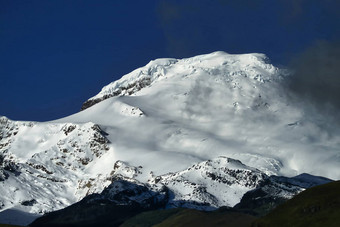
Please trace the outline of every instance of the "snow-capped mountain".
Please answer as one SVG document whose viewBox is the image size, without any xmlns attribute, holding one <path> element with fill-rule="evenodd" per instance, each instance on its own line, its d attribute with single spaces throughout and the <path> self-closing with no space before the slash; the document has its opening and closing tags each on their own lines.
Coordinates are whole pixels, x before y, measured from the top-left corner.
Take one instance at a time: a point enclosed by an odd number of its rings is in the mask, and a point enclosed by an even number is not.
<svg viewBox="0 0 340 227">
<path fill-rule="evenodd" d="M 157 191 L 165 187 L 169 193 L 168 197 L 167 207 L 183 207 L 207 210 L 214 209 L 223 206 L 227 206 L 231 207 L 238 203 L 242 197 L 244 193 L 257 187 L 267 176 L 262 172 L 254 168 L 244 165 L 240 161 L 221 156 L 217 158 L 192 165 L 186 169 L 175 173 L 169 173 L 159 176 L 151 176 L 149 180 L 144 184 L 152 191 Z M 138 174 L 142 174 L 142 169 L 137 169 L 118 161 L 113 172 L 113 176 L 128 181 L 136 181 Z"/>
<path fill-rule="evenodd" d="M 169 209 L 172 213 L 177 207 L 203 210 L 211 210 L 220 207 L 219 211 L 228 209 L 236 214 L 249 213 L 260 215 L 266 214 L 279 204 L 299 193 L 306 187 L 329 183 L 330 179 L 303 174 L 292 178 L 273 176 L 268 176 L 253 168 L 248 167 L 236 160 L 224 157 L 213 159 L 194 165 L 183 171 L 156 177 L 147 183 L 143 183 L 133 178 L 140 172 L 141 167 L 130 167 L 120 161 L 117 161 L 112 179 L 112 183 L 99 194 L 95 193 L 64 209 L 47 214 L 35 220 L 30 226 L 66 226 L 71 224 L 75 226 L 91 226 L 95 225 L 106 226 L 119 226 L 128 219 L 146 211 Z M 233 194 L 235 198 L 245 190 L 256 186 L 256 188 L 247 192 L 239 203 L 233 208 L 220 206 L 227 203 L 229 205 L 230 201 L 224 201 L 231 198 Z M 150 226 L 148 215 L 145 220 L 139 220 L 138 225 L 146 224 Z"/>
<path fill-rule="evenodd" d="M 144 67 L 135 70 L 103 88 L 101 92 L 84 103 L 81 112 L 64 118 L 49 122 L 24 122 L 12 121 L 4 117 L 0 118 L 0 210 L 15 209 L 31 213 L 43 213 L 65 207 L 92 193 L 100 193 L 117 178 L 143 186 L 152 188 L 157 193 L 165 187 L 171 192 L 168 206 L 208 207 L 233 206 L 238 203 L 246 192 L 255 188 L 270 175 L 287 176 L 291 177 L 303 173 L 307 173 L 340 180 L 340 143 L 339 130 L 327 126 L 332 124 L 316 113 L 307 111 L 306 104 L 291 102 L 282 86 L 287 73 L 271 65 L 264 54 L 231 55 L 223 52 L 215 52 L 210 54 L 184 59 L 160 59 L 152 61 Z"/>
</svg>

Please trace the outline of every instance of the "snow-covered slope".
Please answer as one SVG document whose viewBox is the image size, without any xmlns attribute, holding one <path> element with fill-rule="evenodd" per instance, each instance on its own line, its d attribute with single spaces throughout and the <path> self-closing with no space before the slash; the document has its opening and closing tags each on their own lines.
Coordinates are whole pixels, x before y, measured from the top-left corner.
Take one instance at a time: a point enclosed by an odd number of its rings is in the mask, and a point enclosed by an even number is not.
<svg viewBox="0 0 340 227">
<path fill-rule="evenodd" d="M 91 176 L 97 176 L 88 173 L 88 166 L 96 160 L 106 155 L 110 152 L 109 142 L 105 137 L 99 126 L 92 123 L 80 124 L 58 124 L 30 122 L 14 122 L 2 117 L 0 123 L 2 129 L 0 146 L 1 150 L 0 171 L 0 195 L 0 207 L 2 209 L 19 205 L 25 207 L 25 211 L 37 213 L 42 213 L 53 210 L 62 208 L 73 203 L 86 195 L 81 193 L 80 183 L 83 178 L 87 179 Z M 105 187 L 103 185 L 97 189 L 101 190 Z"/>
<path fill-rule="evenodd" d="M 116 165 L 125 165 L 130 172 L 121 174 L 143 184 L 149 183 L 161 176 L 161 183 L 178 192 L 175 196 L 180 200 L 202 201 L 195 197 L 193 184 L 203 184 L 209 194 L 213 195 L 217 200 L 206 197 L 214 206 L 237 204 L 244 193 L 257 185 L 247 185 L 249 178 L 232 179 L 225 176 L 224 168 L 249 172 L 259 181 L 263 174 L 293 176 L 304 172 L 340 180 L 340 144 L 339 129 L 327 127 L 330 123 L 315 113 L 307 112 L 302 102 L 299 106 L 290 102 L 282 88 L 285 72 L 271 65 L 263 54 L 230 55 L 223 52 L 214 53 L 185 59 L 158 59 L 126 75 L 103 88 L 101 92 L 84 103 L 82 111 L 68 117 L 50 122 L 15 122 L 1 117 L 0 136 L 0 151 L 2 155 L 0 169 L 0 209 L 15 208 L 34 213 L 40 213 L 61 208 L 77 201 L 86 195 L 95 192 L 100 192 L 111 183 L 112 176 L 123 170 Z M 202 171 L 188 170 L 190 166 L 212 162 L 206 160 L 214 160 L 212 167 L 206 164 Z M 234 182 L 233 187 L 217 182 L 210 184 L 214 179 L 219 178 Z M 213 173 L 212 168 L 219 170 L 213 176 L 206 173 Z M 173 184 L 179 179 L 186 179 L 180 184 Z M 228 157 L 217 162 L 219 155 Z M 243 164 L 236 161 L 229 162 L 225 160 L 240 160 Z M 225 189 L 223 196 L 217 192 Z M 27 206 L 21 204 L 33 204 Z"/>
<path fill-rule="evenodd" d="M 340 139 L 338 131 L 328 131 L 329 122 L 318 115 L 306 111 L 302 103 L 295 105 L 287 98 L 282 86 L 285 71 L 280 70 L 268 63 L 264 54 L 231 55 L 221 52 L 214 53 L 181 60 L 163 59 L 152 61 L 144 67 L 138 69 L 105 87 L 101 92 L 90 100 L 103 99 L 107 96 L 115 96 L 100 102 L 92 107 L 56 122 L 76 122 L 83 123 L 91 121 L 104 127 L 115 150 L 116 158 L 130 163 L 135 166 L 142 165 L 159 174 L 181 170 L 192 164 L 222 155 L 240 160 L 247 165 L 253 166 L 269 174 L 281 174 L 293 176 L 304 172 L 339 179 L 340 173 L 338 166 L 340 159 L 339 145 Z M 121 109 L 116 106 L 122 104 L 137 108 L 144 114 L 137 118 L 116 116 Z M 141 88 L 135 84 L 141 80 L 148 80 L 150 85 Z M 131 93 L 115 93 L 121 87 L 130 87 Z"/>
</svg>

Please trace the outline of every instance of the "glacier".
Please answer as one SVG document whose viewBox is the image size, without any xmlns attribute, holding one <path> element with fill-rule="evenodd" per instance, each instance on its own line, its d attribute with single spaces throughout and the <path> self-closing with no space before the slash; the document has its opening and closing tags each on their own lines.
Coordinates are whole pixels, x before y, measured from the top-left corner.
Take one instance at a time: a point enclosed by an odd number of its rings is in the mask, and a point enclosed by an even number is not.
<svg viewBox="0 0 340 227">
<path fill-rule="evenodd" d="M 309 104 L 303 101 L 293 102 L 283 85 L 290 72 L 272 65 L 264 54 L 257 53 L 234 55 L 223 52 L 214 53 L 183 59 L 156 59 L 145 66 L 137 69 L 104 87 L 98 94 L 85 102 L 79 113 L 49 122 L 27 122 L 13 121 L 3 116 L 0 120 L 0 152 L 1 156 L 0 171 L 0 211 L 12 209 L 34 214 L 41 214 L 63 208 L 80 200 L 91 193 L 100 193 L 111 184 L 112 177 L 117 174 L 115 165 L 120 162 L 126 165 L 126 171 L 119 172 L 120 176 L 148 185 L 161 175 L 164 183 L 178 180 L 177 174 L 190 178 L 188 168 L 221 157 L 227 157 L 231 160 L 238 160 L 240 169 L 245 168 L 255 172 L 262 180 L 262 174 L 291 177 L 304 173 L 326 177 L 336 180 L 340 178 L 340 131 L 317 112 L 310 111 Z M 243 194 L 255 187 L 233 186 L 229 189 L 222 184 L 205 187 L 209 194 L 220 196 L 217 191 L 225 190 L 223 196 L 224 203 L 219 199 L 213 201 L 216 207 L 223 205 L 233 206 L 240 201 Z M 176 185 L 174 189 L 179 200 L 188 199 L 190 187 Z M 197 184 L 205 172 L 198 172 L 192 176 Z"/>
</svg>

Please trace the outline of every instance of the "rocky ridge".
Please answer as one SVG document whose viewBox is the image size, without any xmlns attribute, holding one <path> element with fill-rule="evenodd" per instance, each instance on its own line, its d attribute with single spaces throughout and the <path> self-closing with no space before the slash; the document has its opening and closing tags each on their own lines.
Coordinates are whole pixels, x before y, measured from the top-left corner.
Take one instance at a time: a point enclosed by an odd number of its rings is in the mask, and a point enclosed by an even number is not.
<svg viewBox="0 0 340 227">
<path fill-rule="evenodd" d="M 283 201 L 288 200 L 305 189 L 314 186 L 331 182 L 329 179 L 305 174 L 290 178 L 286 177 L 269 176 L 257 169 L 245 165 L 238 160 L 233 159 L 221 156 L 221 157 L 196 164 L 182 171 L 158 176 L 154 176 L 150 172 L 151 177 L 146 184 L 137 180 L 139 174 L 142 174 L 142 166 L 137 167 L 131 166 L 121 161 L 116 162 L 112 175 L 112 184 L 101 193 L 102 198 L 106 198 L 118 204 L 127 204 L 126 201 L 132 201 L 139 204 L 143 204 L 143 199 L 150 199 L 155 200 L 155 195 L 164 195 L 156 201 L 162 201 L 164 207 L 171 208 L 182 207 L 201 210 L 213 210 L 223 206 L 232 207 L 245 208 L 245 201 L 249 201 L 250 199 L 272 201 L 278 200 Z"/>
<path fill-rule="evenodd" d="M 48 130 L 45 135 L 35 137 L 35 141 L 31 141 L 31 136 L 42 130 L 46 130 L 46 124 L 34 122 L 15 122 L 3 117 L 0 121 L 2 127 L 0 136 L 2 137 L 0 145 L 2 151 L 0 159 L 0 179 L 1 189 L 0 208 L 5 209 L 14 205 L 24 206 L 32 212 L 41 213 L 51 211 L 57 208 L 62 208 L 76 201 L 76 198 L 63 198 L 62 194 L 66 192 L 69 184 L 73 184 L 78 185 L 75 194 L 79 198 L 83 198 L 87 193 L 83 189 L 81 175 L 86 171 L 87 165 L 99 158 L 109 150 L 109 141 L 105 136 L 105 132 L 97 125 L 92 123 L 82 124 L 48 124 Z M 41 147 L 41 151 L 29 151 L 30 143 L 38 143 Z M 18 146 L 18 141 L 25 143 L 27 147 Z M 106 185 L 101 185 L 97 190 L 102 190 Z M 52 193 L 56 197 L 50 197 Z M 34 201 L 34 203 L 30 203 L 26 201 Z M 30 182 L 37 182 L 35 185 Z"/>
<path fill-rule="evenodd" d="M 38 219 L 30 225 L 35 226 L 41 226 L 54 224 L 65 225 L 72 223 L 76 226 L 89 226 L 99 223 L 104 226 L 119 225 L 129 218 L 146 211 L 159 209 L 186 208 L 207 211 L 217 209 L 246 213 L 258 216 L 266 214 L 278 205 L 294 196 L 309 187 L 332 182 L 328 179 L 304 174 L 294 178 L 268 176 L 256 169 L 246 166 L 239 161 L 225 157 L 218 158 L 199 163 L 180 172 L 152 177 L 148 183 L 143 183 L 135 179 L 141 172 L 142 167 L 134 167 L 120 161 L 116 162 L 112 177 L 112 183 L 99 194 L 92 194 L 71 206 L 59 211 L 50 213 Z M 231 204 L 229 199 L 241 188 L 248 191 L 237 205 Z"/>
</svg>

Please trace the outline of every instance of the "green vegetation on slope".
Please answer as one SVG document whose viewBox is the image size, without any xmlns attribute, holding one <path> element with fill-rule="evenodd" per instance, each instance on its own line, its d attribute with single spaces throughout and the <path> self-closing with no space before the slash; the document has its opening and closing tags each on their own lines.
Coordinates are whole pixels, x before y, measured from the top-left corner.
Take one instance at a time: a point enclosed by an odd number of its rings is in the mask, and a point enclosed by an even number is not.
<svg viewBox="0 0 340 227">
<path fill-rule="evenodd" d="M 228 210 L 222 209 L 215 211 L 208 212 L 196 210 L 180 208 L 180 209 L 161 210 L 146 212 L 144 212 L 128 220 L 121 225 L 121 227 L 136 227 L 153 226 L 157 227 L 178 226 L 215 226 L 246 227 L 250 226 L 252 222 L 256 219 L 256 217 L 249 215 Z"/>
<path fill-rule="evenodd" d="M 4 224 L 0 224 L 0 227 L 23 227 L 18 225 Z"/>
<path fill-rule="evenodd" d="M 256 220 L 253 224 L 254 227 L 278 226 L 307 226 L 311 227 L 316 226 L 324 226 L 331 227 L 340 226 L 340 181 L 334 182 L 314 187 L 306 190 L 290 200 L 279 206 L 263 218 Z"/>
<path fill-rule="evenodd" d="M 151 211 L 143 212 L 139 214 L 134 217 L 129 219 L 123 223 L 120 227 L 147 227 L 152 226 L 159 223 L 163 221 L 171 216 L 175 215 L 180 212 L 186 209 L 184 208 L 176 208 L 174 209 L 157 210 Z"/>
<path fill-rule="evenodd" d="M 86 199 L 79 202 L 61 210 L 49 213 L 37 219 L 28 226 L 35 227 L 59 227 L 63 226 L 81 227 L 104 226 L 118 226 L 128 219 L 140 213 L 145 209 L 141 208 L 138 204 L 134 205 L 117 205 L 113 204 L 108 201 L 104 200 L 97 200 L 91 201 L 90 199 Z"/>
</svg>

